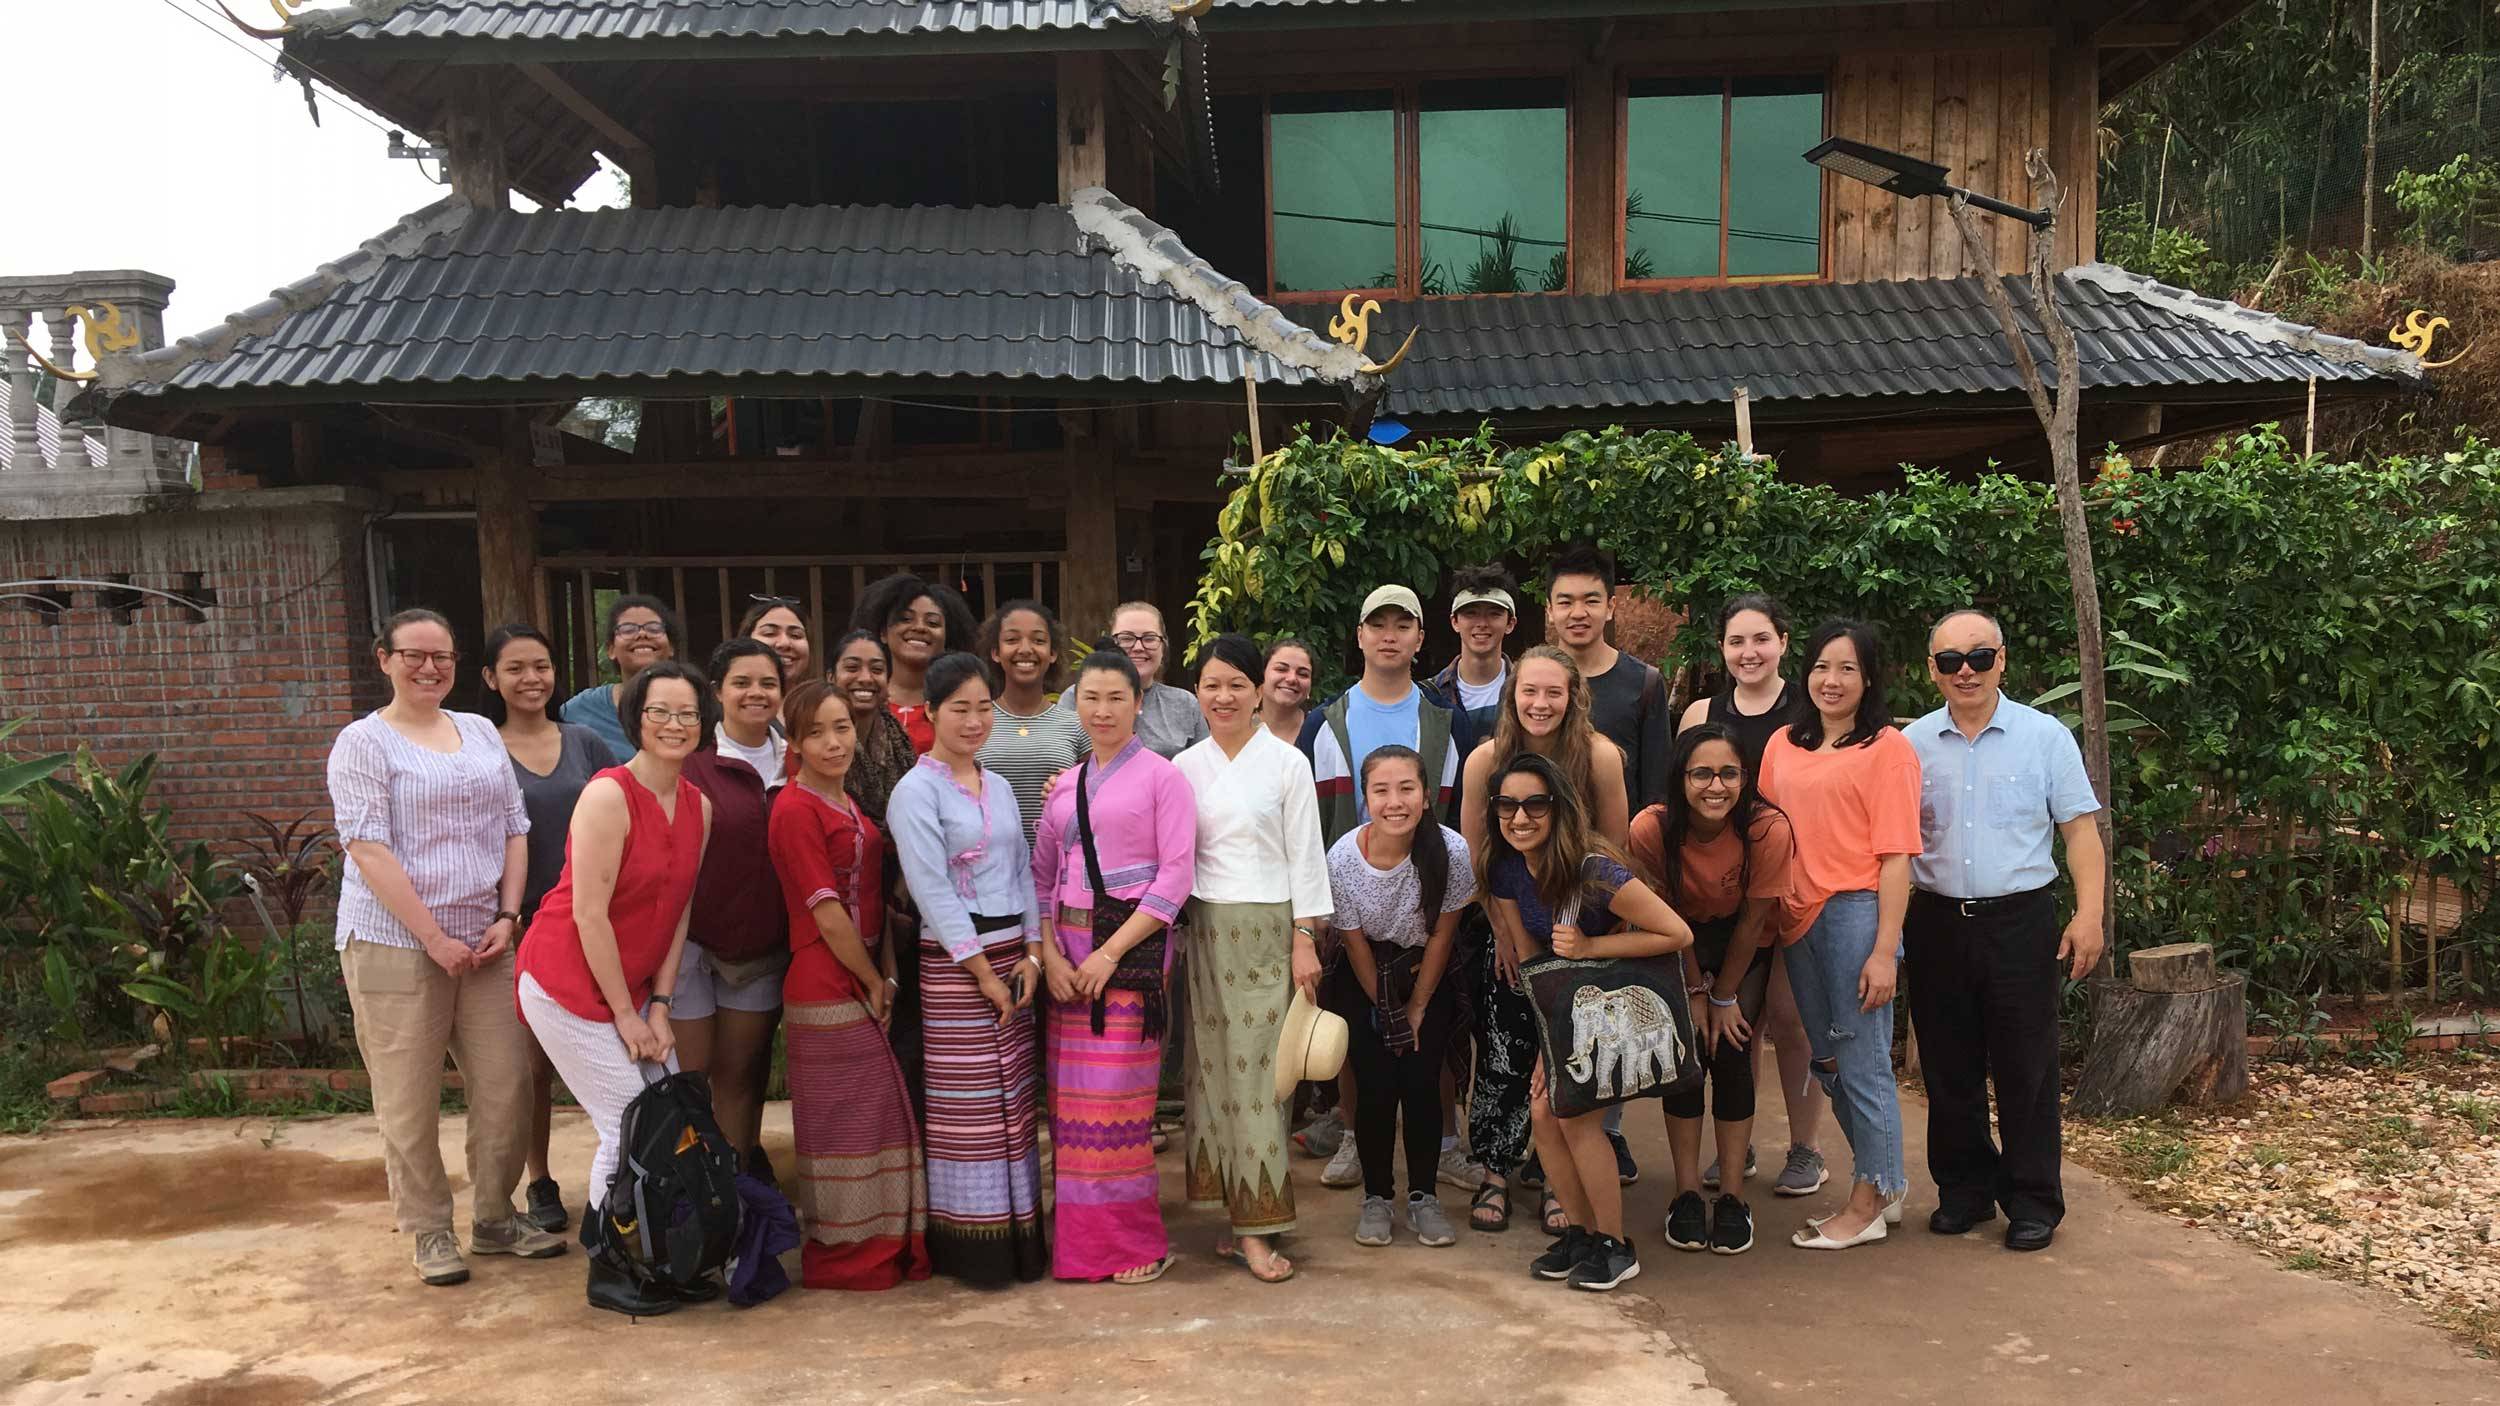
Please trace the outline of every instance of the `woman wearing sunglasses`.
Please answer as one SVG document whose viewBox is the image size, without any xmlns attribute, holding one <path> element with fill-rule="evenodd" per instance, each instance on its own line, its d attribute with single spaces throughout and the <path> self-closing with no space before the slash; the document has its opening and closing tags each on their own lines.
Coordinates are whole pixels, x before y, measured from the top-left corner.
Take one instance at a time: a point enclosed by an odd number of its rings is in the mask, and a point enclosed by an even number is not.
<svg viewBox="0 0 2500 1406">
<path fill-rule="evenodd" d="M 1794 878 L 1806 933 L 1784 952 L 1812 1050 L 1814 1076 L 1831 1097 L 1834 1117 L 1850 1144 L 1855 1164 L 1851 1197 L 1839 1213 L 1812 1220 L 1791 1238 L 1801 1249 L 1838 1250 L 1882 1240 L 1899 1219 L 1906 1188 L 1898 1091 L 1892 1072 L 1893 1001 L 1910 887 L 1910 860 L 1921 852 L 1921 768 L 1910 740 L 1889 724 L 1882 655 L 1871 627 L 1835 619 L 1817 628 L 1808 643 L 1803 705 L 1765 748 L 1760 791 L 1789 815 L 1795 836 Z"/>
<path fill-rule="evenodd" d="M 635 749 L 619 716 L 623 688 L 644 669 L 663 661 L 675 659 L 682 650 L 682 635 L 674 614 L 657 597 L 626 593 L 612 600 L 605 615 L 606 656 L 618 671 L 618 681 L 587 686 L 565 702 L 560 711 L 562 721 L 587 727 L 603 741 L 614 756 L 630 760 Z"/>
<path fill-rule="evenodd" d="M 1547 954 L 1576 959 L 1656 957 L 1682 949 L 1693 941 L 1689 926 L 1624 864 L 1619 848 L 1591 827 L 1586 807 L 1557 766 L 1545 756 L 1523 753 L 1499 772 L 1483 807 L 1488 839 L 1476 862 L 1497 942 L 1508 946 L 1514 965 Z M 1558 1120 L 1547 1103 L 1547 1072 L 1541 1057 L 1532 1066 L 1529 1087 L 1530 1123 L 1550 1194 L 1559 1199 L 1567 1219 L 1555 1243 L 1531 1263 L 1536 1275 L 1601 1293 L 1640 1273 L 1637 1255 L 1624 1233 L 1621 1190 L 1602 1109 Z"/>
<path fill-rule="evenodd" d="M 1695 941 L 1684 957 L 1685 978 L 1708 1085 L 1714 1094 L 1720 1165 L 1742 1165 L 1756 1103 L 1752 1048 L 1778 943 L 1802 936 L 1789 904 L 1794 833 L 1784 812 L 1762 800 L 1752 784 L 1737 735 L 1719 722 L 1701 722 L 1678 735 L 1670 760 L 1668 800 L 1645 809 L 1633 822 L 1631 846 L 1636 866 L 1694 927 Z M 1753 1245 L 1752 1214 L 1741 1196 L 1730 1190 L 1706 1206 L 1700 1162 L 1704 1093 L 1699 1085 L 1664 1102 L 1678 1191 L 1669 1208 L 1665 1239 L 1677 1250 L 1739 1254 Z"/>
<path fill-rule="evenodd" d="M 1469 754 L 1463 772 L 1461 827 L 1470 854 L 1483 855 L 1490 831 L 1489 811 L 1472 799 L 1491 795 L 1494 780 L 1522 755 L 1549 760 L 1596 832 L 1619 851 L 1628 839 L 1629 814 L 1622 753 L 1592 722 L 1590 694 L 1570 654 L 1552 645 L 1538 645 L 1525 651 L 1513 667 L 1492 741 Z M 1470 1146 L 1487 1171 L 1470 1204 L 1470 1226 L 1481 1231 L 1504 1231 L 1510 1222 L 1509 1182 L 1530 1154 L 1528 1084 L 1536 1052 L 1537 1028 L 1534 1009 L 1519 986 L 1514 956 L 1498 939 L 1470 958 L 1478 962 L 1475 1083 L 1468 1110 Z M 1540 1199 L 1539 1220 L 1549 1234 L 1560 1235 L 1567 1223 L 1563 1204 L 1548 1190 Z"/>
</svg>

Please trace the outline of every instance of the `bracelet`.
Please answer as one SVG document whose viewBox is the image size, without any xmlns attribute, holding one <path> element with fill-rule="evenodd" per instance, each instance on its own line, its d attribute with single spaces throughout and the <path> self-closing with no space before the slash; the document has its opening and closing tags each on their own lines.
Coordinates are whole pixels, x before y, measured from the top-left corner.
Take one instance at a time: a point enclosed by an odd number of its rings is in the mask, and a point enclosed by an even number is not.
<svg viewBox="0 0 2500 1406">
<path fill-rule="evenodd" d="M 657 1005 L 664 1008 L 673 1008 L 673 997 L 667 993 L 654 992 L 649 999 L 649 1004 Z"/>
<path fill-rule="evenodd" d="M 1713 988 L 1706 984 L 1687 985 L 1686 992 L 1687 996 L 1702 995 L 1712 992 Z"/>
<path fill-rule="evenodd" d="M 498 910 L 494 915 L 494 921 L 508 921 L 518 922 L 521 915 L 516 910 Z"/>
<path fill-rule="evenodd" d="M 1711 1006 L 1718 1008 L 1733 1008 L 1739 1005 L 1739 999 L 1733 998 L 1722 1000 L 1713 994 L 1708 997 Z"/>
</svg>

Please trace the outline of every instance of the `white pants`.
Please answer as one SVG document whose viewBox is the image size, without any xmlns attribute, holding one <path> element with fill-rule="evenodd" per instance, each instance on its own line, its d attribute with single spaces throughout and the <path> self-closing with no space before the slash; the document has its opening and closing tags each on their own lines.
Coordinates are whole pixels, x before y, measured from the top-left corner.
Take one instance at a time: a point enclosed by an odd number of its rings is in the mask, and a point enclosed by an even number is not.
<svg viewBox="0 0 2500 1406">
<path fill-rule="evenodd" d="M 516 983 L 522 1017 L 571 1095 L 590 1116 L 599 1139 L 590 1170 L 587 1198 L 589 1205 L 602 1207 L 620 1156 L 621 1119 L 626 1107 L 657 1076 L 630 1057 L 612 1022 L 585 1019 L 569 1011 L 547 994 L 531 975 L 523 974 Z M 673 1052 L 666 1061 L 666 1072 L 677 1072 L 677 1063 Z"/>
</svg>

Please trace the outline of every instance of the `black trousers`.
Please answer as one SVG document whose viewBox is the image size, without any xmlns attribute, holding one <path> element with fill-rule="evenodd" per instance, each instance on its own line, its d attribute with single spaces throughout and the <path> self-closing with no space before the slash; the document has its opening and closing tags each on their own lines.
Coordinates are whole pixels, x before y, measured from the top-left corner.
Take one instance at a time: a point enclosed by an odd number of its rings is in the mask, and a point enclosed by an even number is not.
<svg viewBox="0 0 2500 1406">
<path fill-rule="evenodd" d="M 1334 976 L 1329 1007 L 1348 1020 L 1348 1057 L 1355 1074 L 1356 1102 L 1350 1122 L 1368 1196 L 1395 1197 L 1394 1157 L 1402 1113 L 1409 1192 L 1435 1193 L 1441 1137 L 1440 1078 L 1454 1026 L 1455 998 L 1447 980 L 1437 986 L 1417 1032 L 1417 1048 L 1405 1054 L 1391 1054 L 1378 1028 L 1376 1016 L 1349 964 L 1341 962 Z"/>
<path fill-rule="evenodd" d="M 1928 1163 L 1943 1208 L 1963 1215 L 2001 1207 L 2008 1218 L 2057 1224 L 2063 1216 L 2059 1071 L 2061 972 L 2056 954 L 2060 938 L 2054 889 L 1971 905 L 1923 891 L 1913 892 L 1904 926 L 1908 998 L 1929 1100 Z M 1989 1095 L 1993 1083 L 2000 1140 L 1991 1136 Z"/>
<path fill-rule="evenodd" d="M 1699 1120 L 1705 1113 L 1704 1082 L 1711 1090 L 1713 1111 L 1720 1122 L 1740 1122 L 1754 1117 L 1756 1102 L 1753 1051 L 1776 949 L 1767 943 L 1756 948 L 1739 983 L 1736 1008 L 1753 1033 L 1742 1043 L 1721 1042 L 1704 1052 L 1701 1061 L 1706 1079 L 1680 1094 L 1668 1094 L 1663 1101 L 1667 1117 Z M 1713 982 L 1724 967 L 1736 920 L 1731 917 L 1703 923 L 1696 928 L 1693 954 L 1706 982 Z M 1693 1005 L 1700 1008 L 1704 998 L 1695 996 Z M 1703 1039 L 1696 1019 L 1696 1039 Z"/>
</svg>

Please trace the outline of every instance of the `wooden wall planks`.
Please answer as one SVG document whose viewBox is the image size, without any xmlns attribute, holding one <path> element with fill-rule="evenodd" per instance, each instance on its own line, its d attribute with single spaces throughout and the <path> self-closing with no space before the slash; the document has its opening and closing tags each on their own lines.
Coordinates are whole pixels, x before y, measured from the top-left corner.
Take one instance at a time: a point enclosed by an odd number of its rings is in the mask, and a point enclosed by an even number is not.
<svg viewBox="0 0 2500 1406">
<path fill-rule="evenodd" d="M 1849 55 L 1834 62 L 1828 130 L 1947 166 L 1957 183 L 2010 201 L 2027 201 L 2031 193 L 2022 162 L 2028 148 L 2048 141 L 2049 77 L 2045 51 L 2008 49 Z M 1958 276 L 1964 262 L 1948 210 L 1935 200 L 1907 201 L 1864 183 L 1827 177 L 1826 206 L 1827 269 L 1835 282 Z M 2011 220 L 1994 220 L 1996 266 L 2003 272 L 2023 267 L 2025 227 Z"/>
</svg>

